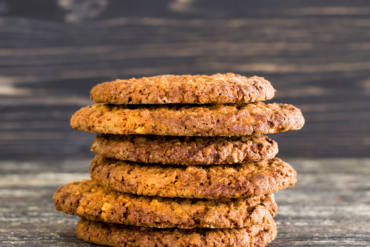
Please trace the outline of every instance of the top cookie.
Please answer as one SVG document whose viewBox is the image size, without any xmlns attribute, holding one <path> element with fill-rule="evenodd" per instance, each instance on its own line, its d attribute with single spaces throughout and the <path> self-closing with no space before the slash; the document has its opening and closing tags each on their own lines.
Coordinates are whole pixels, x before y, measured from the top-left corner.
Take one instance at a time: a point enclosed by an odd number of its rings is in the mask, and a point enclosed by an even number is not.
<svg viewBox="0 0 370 247">
<path fill-rule="evenodd" d="M 225 74 L 215 74 L 210 76 L 204 75 L 162 75 L 150 77 L 136 78 L 125 80 L 117 80 L 96 85 L 90 92 L 90 98 L 97 103 L 122 104 L 217 104 L 236 103 L 238 104 L 256 102 L 268 100 L 273 98 L 275 91 L 270 82 L 261 77 L 255 76 L 251 78 L 231 73 Z"/>
</svg>

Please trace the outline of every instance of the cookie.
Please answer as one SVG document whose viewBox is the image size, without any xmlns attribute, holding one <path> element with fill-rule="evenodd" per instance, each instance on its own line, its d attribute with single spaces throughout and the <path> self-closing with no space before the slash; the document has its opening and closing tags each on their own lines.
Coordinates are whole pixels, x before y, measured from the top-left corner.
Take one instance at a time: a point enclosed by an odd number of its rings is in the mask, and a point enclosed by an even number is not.
<svg viewBox="0 0 370 247">
<path fill-rule="evenodd" d="M 82 217 L 90 220 L 129 225 L 160 228 L 176 228 L 189 229 L 197 227 L 200 228 L 240 228 L 252 225 L 262 224 L 265 218 L 270 215 L 274 216 L 277 211 L 277 205 L 272 194 L 244 199 L 207 200 L 197 199 L 166 198 L 142 196 L 120 193 L 104 187 L 90 180 L 84 180 L 81 182 L 76 182 L 60 187 L 53 197 L 56 209 L 65 213 Z"/>
<path fill-rule="evenodd" d="M 277 231 L 275 223 L 270 215 L 263 224 L 250 226 L 250 227 L 235 229 L 200 229 L 198 228 L 189 230 L 179 229 L 164 229 L 148 228 L 132 226 L 128 226 L 120 224 L 109 224 L 101 222 L 91 221 L 82 218 L 77 225 L 76 232 L 77 237 L 87 242 L 108 246 L 121 247 L 135 246 L 146 247 L 185 247 L 189 246 L 196 247 L 216 246 L 231 247 L 251 247 L 264 246 L 271 242 L 276 237 Z"/>
<path fill-rule="evenodd" d="M 296 180 L 296 173 L 290 165 L 277 158 L 261 161 L 254 163 L 244 163 L 235 165 L 197 166 L 181 166 L 159 165 L 128 163 L 119 160 L 106 158 L 98 155 L 94 158 L 90 167 L 90 175 L 92 179 L 102 185 L 121 192 L 141 195 L 167 197 L 198 198 L 214 199 L 223 198 L 233 198 L 257 196 L 273 193 L 286 188 L 295 184 Z"/>
<path fill-rule="evenodd" d="M 90 92 L 90 98 L 97 103 L 122 104 L 215 104 L 236 103 L 238 104 L 256 102 L 273 99 L 275 91 L 270 82 L 260 77 L 255 76 L 250 78 L 235 74 L 229 73 L 227 74 L 215 74 L 210 76 L 204 75 L 162 75 L 150 77 L 136 78 L 125 80 L 117 80 L 96 85 Z"/>
<path fill-rule="evenodd" d="M 86 107 L 79 110 L 72 116 L 71 125 L 74 129 L 90 132 L 112 134 L 121 134 L 125 135 L 132 134 L 168 135 L 173 136 L 236 136 L 251 135 L 283 132 L 289 130 L 296 130 L 302 128 L 304 124 L 304 119 L 300 110 L 292 105 L 284 104 L 269 104 L 258 103 L 240 106 L 234 105 L 181 106 L 180 105 L 172 106 L 153 106 L 149 107 L 139 106 L 129 106 L 95 105 Z"/>
<path fill-rule="evenodd" d="M 132 136 L 116 135 L 98 134 L 91 149 L 95 154 L 99 154 L 106 157 L 135 162 L 168 164 L 189 165 L 202 165 L 229 164 L 247 162 L 253 162 L 273 158 L 278 152 L 278 147 L 277 143 L 266 136 L 260 136 L 224 137 L 181 137 L 159 136 Z"/>
</svg>

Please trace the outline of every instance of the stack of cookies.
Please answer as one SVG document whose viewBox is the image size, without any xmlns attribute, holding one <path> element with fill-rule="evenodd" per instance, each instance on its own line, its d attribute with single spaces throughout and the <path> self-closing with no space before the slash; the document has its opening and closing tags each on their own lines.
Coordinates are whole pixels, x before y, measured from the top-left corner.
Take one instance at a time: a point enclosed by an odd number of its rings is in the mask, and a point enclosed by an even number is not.
<svg viewBox="0 0 370 247">
<path fill-rule="evenodd" d="M 296 173 L 290 165 L 274 156 L 278 153 L 277 143 L 263 134 L 274 133 L 300 129 L 304 124 L 304 119 L 299 109 L 287 104 L 266 104 L 259 102 L 273 98 L 275 90 L 266 79 L 258 77 L 248 77 L 231 74 L 199 75 L 186 75 L 182 76 L 166 75 L 101 83 L 92 89 L 90 97 L 97 104 L 80 109 L 72 116 L 71 125 L 76 130 L 98 133 L 91 150 L 96 154 L 90 168 L 91 180 L 71 183 L 59 188 L 54 197 L 56 210 L 81 217 L 76 230 L 76 235 L 84 241 L 111 246 L 264 246 L 275 238 L 277 232 L 273 217 L 278 212 L 273 193 L 296 184 Z"/>
</svg>

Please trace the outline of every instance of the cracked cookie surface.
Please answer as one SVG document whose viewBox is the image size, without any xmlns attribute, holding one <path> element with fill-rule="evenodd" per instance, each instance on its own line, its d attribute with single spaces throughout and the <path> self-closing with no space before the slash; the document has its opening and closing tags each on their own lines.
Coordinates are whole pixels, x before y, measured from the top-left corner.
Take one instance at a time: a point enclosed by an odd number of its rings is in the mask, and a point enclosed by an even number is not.
<svg viewBox="0 0 370 247">
<path fill-rule="evenodd" d="M 303 127 L 305 120 L 300 110 L 292 105 L 286 104 L 266 104 L 260 102 L 255 104 L 239 105 L 208 105 L 194 106 L 184 105 L 162 106 L 132 106 L 94 105 L 85 107 L 76 112 L 72 117 L 71 122 L 71 127 L 78 130 L 98 133 L 127 135 L 134 134 L 177 136 L 236 136 L 253 135 L 284 132 L 290 130 L 297 130 Z"/>
<path fill-rule="evenodd" d="M 93 144 L 91 149 L 95 154 L 99 154 L 106 157 L 135 162 L 187 165 L 201 165 L 232 164 L 246 162 L 252 162 L 274 158 L 278 151 L 278 147 L 277 143 L 266 136 L 260 136 L 224 137 L 180 137 L 160 136 L 120 135 L 98 134 Z"/>
<path fill-rule="evenodd" d="M 277 231 L 275 223 L 270 215 L 262 224 L 244 228 L 232 229 L 200 229 L 198 228 L 189 230 L 179 229 L 162 229 L 128 226 L 120 224 L 109 224 L 101 222 L 91 221 L 82 218 L 79 222 L 76 228 L 76 233 L 77 237 L 87 242 L 103 245 L 118 247 L 136 246 L 145 247 L 167 247 L 165 246 L 178 247 L 190 246 L 197 247 L 215 246 L 236 247 L 251 247 L 264 246 L 271 242 L 276 237 Z"/>
<path fill-rule="evenodd" d="M 84 181 L 71 183 L 60 187 L 53 197 L 56 209 L 65 213 L 82 217 L 94 221 L 102 221 L 108 223 L 114 223 L 147 227 L 192 229 L 193 228 L 240 228 L 252 225 L 262 224 L 267 216 L 275 216 L 277 209 L 277 205 L 272 194 L 249 198 L 237 199 L 211 200 L 174 198 L 168 198 L 141 196 L 121 193 L 104 187 L 90 180 L 82 180 Z"/>
<path fill-rule="evenodd" d="M 225 198 L 233 198 L 259 196 L 276 192 L 294 185 L 296 181 L 296 172 L 289 164 L 277 158 L 251 163 L 245 163 L 233 165 L 199 166 L 181 166 L 159 165 L 130 163 L 97 155 L 93 160 L 90 169 L 90 175 L 93 180 L 106 187 L 125 193 L 140 195 L 167 197 L 196 198 L 216 199 Z"/>
<path fill-rule="evenodd" d="M 116 81 L 106 82 L 97 85 L 90 91 L 90 98 L 97 103 L 122 104 L 218 104 L 235 103 L 239 104 L 256 102 L 273 99 L 275 91 L 270 82 L 260 77 L 255 76 L 250 78 L 236 74 L 230 73 L 226 74 L 202 75 L 161 75 L 149 77 L 135 78 L 124 80 L 117 79 Z"/>
</svg>

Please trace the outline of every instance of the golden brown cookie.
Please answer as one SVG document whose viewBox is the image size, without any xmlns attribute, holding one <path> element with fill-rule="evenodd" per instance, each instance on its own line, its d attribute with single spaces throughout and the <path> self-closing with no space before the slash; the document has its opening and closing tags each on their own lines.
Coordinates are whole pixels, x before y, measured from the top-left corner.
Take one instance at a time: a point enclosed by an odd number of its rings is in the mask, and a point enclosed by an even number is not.
<svg viewBox="0 0 370 247">
<path fill-rule="evenodd" d="M 189 229 L 197 227 L 200 228 L 240 228 L 252 225 L 262 224 L 265 218 L 276 214 L 277 208 L 273 194 L 266 195 L 244 199 L 235 199 L 213 200 L 170 198 L 140 196 L 121 193 L 104 187 L 96 183 L 89 180 L 82 180 L 84 181 L 71 183 L 60 187 L 53 197 L 56 209 L 65 213 L 82 217 L 90 220 L 129 225 L 160 228 L 176 228 Z"/>
<path fill-rule="evenodd" d="M 219 137 L 181 137 L 159 136 L 146 136 L 134 135 L 128 136 L 120 135 L 98 134 L 91 149 L 95 154 L 99 154 L 106 157 L 135 162 L 168 164 L 191 165 L 201 165 L 230 164 L 246 162 L 252 162 L 274 158 L 278 151 L 278 147 L 277 143 L 266 136 Z"/>
<path fill-rule="evenodd" d="M 90 221 L 82 218 L 77 225 L 76 232 L 77 237 L 87 242 L 103 245 L 118 247 L 138 246 L 143 247 L 205 247 L 212 246 L 235 247 L 253 247 L 264 246 L 271 242 L 276 237 L 277 231 L 275 223 L 271 216 L 262 224 L 250 226 L 250 227 L 234 229 L 201 229 L 197 228 L 189 230 L 179 229 L 164 229 L 148 228 L 132 226 L 128 226 L 120 224 L 109 224 L 101 222 Z"/>
<path fill-rule="evenodd" d="M 231 73 L 226 74 L 215 74 L 210 76 L 204 75 L 162 75 L 150 77 L 134 78 L 126 80 L 117 80 L 96 85 L 90 92 L 90 98 L 97 103 L 122 104 L 215 104 L 236 103 L 238 104 L 256 102 L 273 99 L 275 91 L 270 82 L 260 77 L 255 76 L 250 78 Z"/>
<path fill-rule="evenodd" d="M 150 196 L 215 199 L 224 198 L 233 198 L 257 196 L 273 193 L 291 186 L 295 184 L 296 180 L 296 173 L 290 165 L 283 161 L 277 158 L 261 161 L 254 163 L 244 163 L 235 165 L 197 166 L 169 166 L 129 163 L 120 160 L 105 158 L 99 155 L 94 158 L 90 167 L 90 175 L 93 180 L 106 187 L 125 193 Z"/>
<path fill-rule="evenodd" d="M 297 130 L 303 127 L 304 123 L 304 119 L 300 110 L 292 105 L 284 104 L 269 104 L 257 103 L 240 106 L 234 105 L 181 106 L 180 105 L 172 106 L 153 106 L 149 107 L 139 106 L 129 106 L 95 105 L 86 107 L 79 110 L 72 116 L 71 125 L 74 129 L 90 132 L 112 134 L 142 134 L 180 136 L 235 136 L 252 135 L 283 132 L 289 130 Z"/>
</svg>

